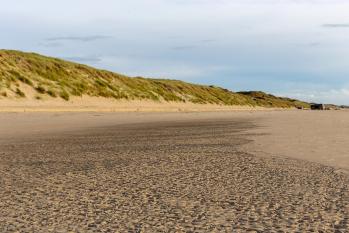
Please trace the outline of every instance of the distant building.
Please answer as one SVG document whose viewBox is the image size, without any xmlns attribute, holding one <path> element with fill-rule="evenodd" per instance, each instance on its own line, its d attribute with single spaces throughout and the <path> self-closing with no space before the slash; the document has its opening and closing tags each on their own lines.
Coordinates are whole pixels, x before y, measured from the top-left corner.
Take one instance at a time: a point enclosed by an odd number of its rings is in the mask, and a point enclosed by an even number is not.
<svg viewBox="0 0 349 233">
<path fill-rule="evenodd" d="M 326 106 L 323 104 L 311 104 L 311 109 L 314 110 L 326 110 Z"/>
</svg>

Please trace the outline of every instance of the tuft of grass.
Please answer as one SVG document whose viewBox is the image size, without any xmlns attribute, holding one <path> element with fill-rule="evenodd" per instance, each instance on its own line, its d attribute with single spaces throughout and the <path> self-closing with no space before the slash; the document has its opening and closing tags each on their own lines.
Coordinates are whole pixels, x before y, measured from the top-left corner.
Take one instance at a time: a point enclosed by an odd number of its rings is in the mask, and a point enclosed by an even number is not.
<svg viewBox="0 0 349 233">
<path fill-rule="evenodd" d="M 24 98 L 25 97 L 25 93 L 23 92 L 18 88 L 16 88 L 16 95 L 22 98 Z"/>
<path fill-rule="evenodd" d="M 60 94 L 60 97 L 65 100 L 68 101 L 69 101 L 70 97 L 68 93 L 67 92 L 63 90 Z"/>
<path fill-rule="evenodd" d="M 47 89 L 47 94 L 51 96 L 52 97 L 56 98 L 57 96 L 57 95 L 53 90 L 49 89 L 48 91 Z"/>
<path fill-rule="evenodd" d="M 29 79 L 22 75 L 18 72 L 14 70 L 10 70 L 9 73 L 12 74 L 14 79 L 17 79 L 22 82 L 31 86 L 33 86 L 33 82 Z"/>
<path fill-rule="evenodd" d="M 38 85 L 35 89 L 38 93 L 43 94 L 46 92 L 46 89 L 43 87 L 39 85 L 39 87 Z"/>
</svg>

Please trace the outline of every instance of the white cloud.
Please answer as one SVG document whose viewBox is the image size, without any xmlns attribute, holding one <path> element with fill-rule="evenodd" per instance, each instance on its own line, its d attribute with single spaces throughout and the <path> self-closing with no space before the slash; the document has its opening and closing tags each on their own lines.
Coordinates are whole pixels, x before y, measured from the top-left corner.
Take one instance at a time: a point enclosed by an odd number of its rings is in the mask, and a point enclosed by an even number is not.
<svg viewBox="0 0 349 233">
<path fill-rule="evenodd" d="M 210 76 L 214 76 L 218 72 L 224 71 L 229 69 L 229 67 L 211 65 L 204 67 L 197 65 L 183 63 L 177 62 L 174 63 L 170 61 L 166 60 L 162 60 L 150 61 L 146 59 L 137 59 L 126 57 L 107 56 L 100 59 L 99 65 L 103 64 L 101 68 L 112 70 L 134 77 L 139 76 L 153 78 L 159 78 L 180 79 L 192 82 L 200 83 L 200 79 L 204 77 Z"/>
<path fill-rule="evenodd" d="M 347 88 L 334 89 L 324 90 L 302 90 L 291 91 L 284 93 L 278 93 L 278 95 L 285 96 L 287 96 L 311 102 L 320 103 L 325 103 L 329 104 L 332 103 L 345 105 L 349 105 L 349 87 L 345 87 Z"/>
<path fill-rule="evenodd" d="M 131 0 L 127 1 L 115 0 L 62 0 L 58 1 L 36 0 L 3 1 L 0 10 L 0 30 L 3 32 L 0 41 L 3 48 L 18 49 L 37 52 L 58 57 L 69 57 L 85 63 L 97 62 L 99 67 L 127 74 L 154 77 L 166 77 L 190 81 L 219 84 L 234 89 L 260 89 L 273 92 L 279 91 L 311 99 L 329 102 L 338 101 L 347 101 L 345 89 L 336 88 L 344 84 L 349 74 L 347 62 L 349 58 L 349 48 L 348 44 L 349 0 L 176 0 Z M 307 83 L 321 83 L 321 88 L 308 87 Z M 298 94 L 291 90 L 302 89 Z M 220 69 L 213 68 L 219 66 L 228 68 Z M 47 38 L 55 39 L 48 42 Z"/>
</svg>

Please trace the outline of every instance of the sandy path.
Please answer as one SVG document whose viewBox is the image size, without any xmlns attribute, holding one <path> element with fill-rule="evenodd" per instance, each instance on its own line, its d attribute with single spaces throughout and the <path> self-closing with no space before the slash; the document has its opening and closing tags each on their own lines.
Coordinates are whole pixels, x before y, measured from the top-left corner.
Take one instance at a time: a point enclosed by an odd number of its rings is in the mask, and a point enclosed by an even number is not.
<svg viewBox="0 0 349 233">
<path fill-rule="evenodd" d="M 102 231 L 107 232 L 233 232 L 305 232 L 321 230 L 325 232 L 345 232 L 349 227 L 349 177 L 333 168 L 306 161 L 246 153 L 244 149 L 250 145 L 250 150 L 255 150 L 255 145 L 250 143 L 251 138 L 258 139 L 268 128 L 266 119 L 273 117 L 275 122 L 289 116 L 284 113 L 261 112 L 257 114 L 234 113 L 147 114 L 99 114 L 63 114 L 55 118 L 48 114 L 1 115 L 3 122 L 12 123 L 0 128 L 0 232 L 14 232 L 18 230 L 25 232 L 65 232 L 69 231 L 84 232 Z M 62 127 L 47 129 L 47 123 Z"/>
</svg>

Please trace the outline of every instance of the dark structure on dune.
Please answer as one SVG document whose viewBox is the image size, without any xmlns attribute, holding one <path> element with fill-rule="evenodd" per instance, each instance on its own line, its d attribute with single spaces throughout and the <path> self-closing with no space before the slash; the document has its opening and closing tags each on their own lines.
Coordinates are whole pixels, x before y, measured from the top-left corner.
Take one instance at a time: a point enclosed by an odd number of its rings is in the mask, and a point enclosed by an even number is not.
<svg viewBox="0 0 349 233">
<path fill-rule="evenodd" d="M 325 110 L 326 108 L 327 107 L 323 104 L 311 104 L 311 110 Z"/>
<path fill-rule="evenodd" d="M 344 109 L 343 107 L 332 104 L 312 104 L 310 106 L 312 111 L 313 110 L 339 110 Z"/>
</svg>

